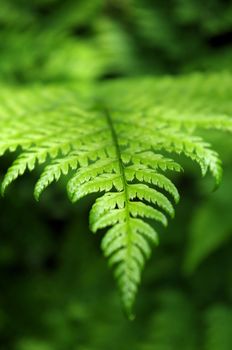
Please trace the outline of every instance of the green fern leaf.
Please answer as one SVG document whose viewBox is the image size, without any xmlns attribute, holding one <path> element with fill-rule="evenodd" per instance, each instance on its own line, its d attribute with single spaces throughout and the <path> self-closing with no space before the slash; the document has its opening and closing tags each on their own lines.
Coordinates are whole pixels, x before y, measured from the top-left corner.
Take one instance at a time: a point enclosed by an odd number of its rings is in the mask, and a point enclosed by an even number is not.
<svg viewBox="0 0 232 350">
<path fill-rule="evenodd" d="M 39 164 L 46 164 L 35 186 L 35 196 L 37 200 L 44 190 L 53 182 L 59 180 L 62 175 L 68 175 L 67 191 L 70 199 L 74 202 L 89 194 L 101 192 L 101 196 L 95 202 L 90 213 L 90 226 L 93 232 L 103 229 L 107 231 L 102 241 L 102 248 L 114 270 L 126 311 L 130 314 L 141 278 L 141 272 L 151 253 L 151 244 L 158 244 L 158 236 L 151 221 L 167 225 L 167 215 L 174 217 L 173 200 L 176 204 L 179 199 L 178 191 L 169 177 L 172 171 L 178 172 L 182 170 L 181 165 L 172 158 L 172 154 L 183 154 L 199 164 L 203 175 L 210 171 L 218 185 L 222 175 L 221 163 L 218 155 L 200 135 L 200 129 L 217 129 L 232 132 L 232 115 L 230 77 L 224 74 L 208 76 L 195 75 L 181 78 L 147 79 L 119 81 L 112 83 L 105 83 L 96 87 L 33 87 L 22 89 L 4 88 L 0 100 L 0 123 L 1 131 L 0 154 L 4 154 L 7 150 L 13 152 L 20 147 L 19 155 L 8 171 L 2 183 L 2 193 L 15 180 L 27 171 L 32 171 Z"/>
</svg>

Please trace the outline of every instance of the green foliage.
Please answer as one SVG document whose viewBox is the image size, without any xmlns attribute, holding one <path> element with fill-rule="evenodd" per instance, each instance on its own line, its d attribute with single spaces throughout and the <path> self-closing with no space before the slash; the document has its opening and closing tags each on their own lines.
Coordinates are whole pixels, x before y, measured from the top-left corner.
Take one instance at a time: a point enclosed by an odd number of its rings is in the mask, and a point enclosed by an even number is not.
<svg viewBox="0 0 232 350">
<path fill-rule="evenodd" d="M 231 327 L 232 319 L 232 310 L 223 305 L 217 305 L 212 308 L 208 310 L 205 316 L 206 327 L 207 327 L 205 347 L 206 350 L 208 349 L 212 350 L 217 349 L 227 350 L 231 349 L 232 343 Z"/>
<path fill-rule="evenodd" d="M 67 186 L 68 194 L 72 202 L 76 202 L 86 195 L 99 192 L 105 192 L 103 196 L 97 199 L 90 212 L 90 227 L 93 232 L 110 227 L 102 241 L 102 249 L 110 264 L 114 269 L 125 309 L 130 314 L 146 259 L 150 257 L 151 252 L 150 243 L 157 244 L 158 240 L 156 231 L 148 220 L 152 219 L 166 225 L 167 221 L 166 215 L 174 217 L 174 209 L 168 194 L 177 202 L 179 198 L 178 191 L 172 181 L 164 174 L 170 170 L 180 171 L 181 167 L 176 161 L 165 156 L 164 152 L 171 154 L 183 154 L 199 164 L 203 176 L 210 170 L 218 185 L 221 179 L 221 163 L 216 152 L 211 149 L 209 144 L 196 134 L 198 129 L 207 129 L 232 130 L 231 107 L 228 103 L 230 95 L 230 75 L 216 75 L 208 76 L 194 75 L 178 79 L 167 78 L 138 80 L 139 84 L 132 80 L 100 85 L 98 93 L 94 95 L 95 87 L 86 87 L 84 97 L 74 86 L 65 88 L 54 87 L 13 90 L 6 90 L 2 97 L 1 110 L 1 154 L 7 150 L 14 151 L 20 146 L 22 150 L 8 171 L 2 182 L 2 191 L 27 170 L 32 171 L 37 164 L 47 163 L 35 187 L 35 197 L 38 199 L 45 188 L 63 175 L 69 175 Z M 217 82 L 223 81 L 223 90 L 217 88 Z M 177 100 L 177 96 L 185 87 L 185 94 Z M 15 94 L 13 107 L 9 96 Z M 168 91 L 168 96 L 164 95 L 164 91 Z M 112 96 L 110 103 L 107 96 Z"/>
<path fill-rule="evenodd" d="M 181 348 L 191 350 L 197 348 L 197 337 L 194 331 L 196 328 L 196 312 L 186 296 L 179 291 L 170 290 L 166 291 L 164 290 L 157 295 L 158 308 L 150 320 L 147 345 L 140 348 L 146 350 L 152 349 L 163 350 L 161 349 L 173 350 Z"/>
<path fill-rule="evenodd" d="M 0 350 L 176 350 L 231 350 L 232 267 L 231 204 L 232 89 L 231 85 L 232 53 L 231 41 L 232 25 L 232 7 L 230 1 L 212 0 L 171 0 L 167 2 L 146 0 L 66 0 L 0 0 L 0 124 L 1 132 L 0 143 L 2 192 L 8 192 L 0 202 L 1 219 L 0 236 Z M 99 250 L 99 239 L 103 252 L 114 272 L 125 311 L 134 321 L 129 323 L 122 313 L 110 273 Z M 137 318 L 133 314 L 133 304 L 142 277 L 143 279 L 137 304 Z M 222 163 L 224 171 L 222 185 L 212 194 L 213 178 L 217 189 L 222 177 Z M 152 254 L 152 246 L 159 242 L 159 248 Z M 200 180 L 198 167 L 203 175 L 212 174 Z M 90 231 L 99 233 L 88 238 Z M 18 183 L 7 188 L 16 178 Z M 175 204 L 180 201 L 174 217 Z M 38 204 L 32 197 L 33 188 Z"/>
<path fill-rule="evenodd" d="M 230 240 L 231 236 L 231 213 L 230 200 L 231 194 L 228 190 L 231 181 L 229 168 L 228 166 L 228 171 L 224 174 L 222 183 L 219 190 L 212 194 L 210 200 L 205 198 L 192 215 L 192 222 L 190 230 L 188 246 L 186 250 L 186 259 L 184 264 L 184 268 L 187 273 L 191 273 L 198 268 L 201 263 L 211 254 L 222 245 Z M 218 217 L 223 217 L 222 221 L 218 222 Z"/>
<path fill-rule="evenodd" d="M 8 81 L 22 83 L 34 81 L 64 81 L 88 79 L 101 79 L 107 76 L 120 76 L 152 74 L 177 73 L 185 71 L 231 70 L 231 48 L 223 47 L 215 52 L 210 40 L 230 31 L 231 23 L 231 3 L 225 5 L 219 0 L 208 0 L 205 5 L 200 1 L 183 0 L 167 1 L 166 5 L 159 1 L 154 5 L 151 0 L 134 1 L 82 0 L 77 1 L 45 0 L 32 1 L 20 0 L 1 0 L 0 31 L 1 48 L 0 67 L 1 78 Z"/>
</svg>

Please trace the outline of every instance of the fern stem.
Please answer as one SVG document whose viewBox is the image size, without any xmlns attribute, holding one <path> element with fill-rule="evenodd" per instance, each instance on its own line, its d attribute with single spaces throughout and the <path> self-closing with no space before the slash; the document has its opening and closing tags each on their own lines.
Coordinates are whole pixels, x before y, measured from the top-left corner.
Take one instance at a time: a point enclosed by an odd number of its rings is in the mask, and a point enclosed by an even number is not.
<svg viewBox="0 0 232 350">
<path fill-rule="evenodd" d="M 116 155 L 119 163 L 120 174 L 122 178 L 123 185 L 123 189 L 125 194 L 125 199 L 126 199 L 125 203 L 126 215 L 127 220 L 129 223 L 129 217 L 130 217 L 128 205 L 129 200 L 128 189 L 127 190 L 128 184 L 126 178 L 124 166 L 121 156 L 121 153 L 117 135 L 109 112 L 108 110 L 105 110 L 105 112 L 107 123 L 111 132 L 112 139 L 115 146 L 116 151 Z"/>
<path fill-rule="evenodd" d="M 127 236 L 128 241 L 127 248 L 127 253 L 125 256 L 125 258 L 131 255 L 131 235 L 130 218 L 129 203 L 128 184 L 126 178 L 125 172 L 125 168 L 122 160 L 120 146 L 118 140 L 117 134 L 114 127 L 114 124 L 110 115 L 109 111 L 105 108 L 105 114 L 108 126 L 111 133 L 112 139 L 115 146 L 116 154 L 117 160 L 118 158 L 119 167 L 123 185 L 123 189 L 125 196 L 125 208 L 126 216 L 125 220 L 126 222 L 128 235 Z M 127 311 L 129 317 L 131 318 L 132 317 L 131 312 L 131 304 L 133 303 L 129 303 L 126 307 L 126 313 Z M 128 277 L 129 275 L 129 267 L 125 273 Z M 128 286 L 128 292 L 129 290 L 129 284 Z M 124 265 L 127 266 L 127 264 Z M 129 281 L 129 276 L 128 278 Z"/>
</svg>

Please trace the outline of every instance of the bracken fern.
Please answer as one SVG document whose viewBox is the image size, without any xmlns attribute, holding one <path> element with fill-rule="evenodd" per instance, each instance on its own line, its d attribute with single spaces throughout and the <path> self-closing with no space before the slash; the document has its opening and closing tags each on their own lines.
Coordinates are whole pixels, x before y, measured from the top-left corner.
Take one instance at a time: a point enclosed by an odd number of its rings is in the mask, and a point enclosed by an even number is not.
<svg viewBox="0 0 232 350">
<path fill-rule="evenodd" d="M 130 315 L 145 262 L 151 253 L 151 244 L 158 244 L 157 233 L 152 224 L 151 219 L 167 226 L 167 216 L 174 216 L 173 201 L 178 203 L 179 197 L 177 189 L 169 177 L 169 171 L 182 171 L 181 165 L 171 158 L 172 154 L 182 154 L 199 164 L 203 175 L 210 171 L 214 177 L 217 185 L 220 183 L 222 171 L 218 154 L 197 133 L 197 129 L 213 129 L 232 131 L 231 74 L 195 75 L 180 78 L 168 78 L 123 80 L 86 87 L 66 86 L 40 86 L 21 89 L 3 88 L 0 99 L 0 125 L 1 129 L 0 154 L 8 150 L 12 152 L 21 147 L 20 154 L 9 169 L 2 183 L 2 193 L 6 187 L 27 170 L 32 171 L 37 164 L 46 163 L 45 167 L 35 187 L 35 196 L 37 200 L 48 185 L 57 180 L 63 175 L 69 174 L 67 188 L 70 199 L 74 202 L 91 193 L 101 193 L 90 211 L 90 227 L 93 232 L 103 229 L 108 229 L 102 241 L 103 251 L 114 271 L 120 290 L 123 304 L 128 314 Z"/>
</svg>

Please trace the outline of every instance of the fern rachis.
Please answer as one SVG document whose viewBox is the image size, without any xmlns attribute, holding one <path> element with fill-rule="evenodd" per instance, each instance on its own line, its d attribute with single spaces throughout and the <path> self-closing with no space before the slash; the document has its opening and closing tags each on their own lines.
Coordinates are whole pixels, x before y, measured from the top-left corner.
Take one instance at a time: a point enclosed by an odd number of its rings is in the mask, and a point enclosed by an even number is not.
<svg viewBox="0 0 232 350">
<path fill-rule="evenodd" d="M 13 151 L 21 145 L 21 153 L 9 169 L 2 183 L 2 192 L 13 181 L 27 170 L 33 170 L 37 163 L 46 165 L 35 187 L 35 197 L 38 199 L 44 189 L 54 181 L 58 181 L 61 175 L 68 175 L 71 169 L 74 172 L 68 182 L 67 187 L 69 197 L 74 202 L 91 193 L 104 192 L 97 200 L 90 211 L 90 225 L 93 232 L 103 229 L 108 229 L 102 241 L 102 248 L 110 263 L 114 268 L 124 306 L 130 315 L 145 262 L 151 253 L 151 244 L 157 244 L 158 236 L 150 221 L 151 219 L 166 225 L 168 215 L 173 217 L 174 210 L 170 195 L 176 203 L 180 197 L 176 188 L 168 176 L 168 171 L 181 171 L 181 166 L 171 158 L 171 153 L 183 154 L 199 164 L 203 175 L 209 170 L 219 185 L 221 177 L 221 164 L 217 153 L 196 133 L 198 129 L 209 129 L 211 128 L 232 131 L 230 81 L 223 75 L 204 77 L 199 75 L 176 79 L 166 78 L 156 80 L 142 79 L 138 84 L 134 81 L 124 81 L 103 85 L 98 90 L 85 88 L 82 93 L 79 88 L 42 87 L 15 91 L 5 89 L 0 104 L 0 116 L 1 136 L 0 149 L 1 155 L 7 150 Z M 221 80 L 225 80 L 223 93 L 211 84 Z M 222 112 L 215 104 L 215 99 L 222 103 Z M 14 104 L 10 97 L 14 95 Z"/>
</svg>

